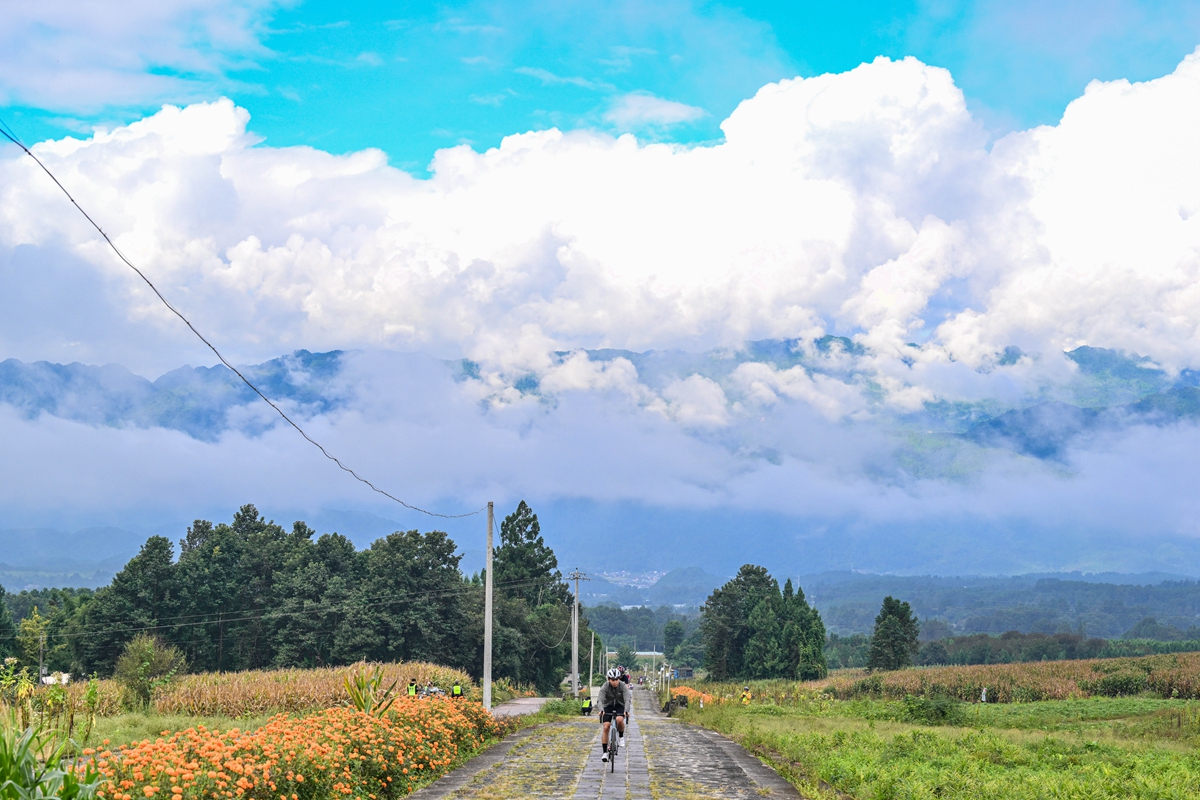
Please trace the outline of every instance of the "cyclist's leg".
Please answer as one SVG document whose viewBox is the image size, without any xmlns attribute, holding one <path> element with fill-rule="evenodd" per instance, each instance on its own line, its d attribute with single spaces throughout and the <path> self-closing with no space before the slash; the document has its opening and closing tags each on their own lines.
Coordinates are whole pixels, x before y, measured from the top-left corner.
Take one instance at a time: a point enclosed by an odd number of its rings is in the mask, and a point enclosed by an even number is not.
<svg viewBox="0 0 1200 800">
<path fill-rule="evenodd" d="M 608 747 L 610 729 L 611 723 L 604 713 L 601 714 L 602 726 L 602 737 L 601 742 L 603 751 L 607 751 Z"/>
<path fill-rule="evenodd" d="M 622 715 L 615 717 L 617 726 L 618 732 L 620 736 L 624 736 L 625 732 L 625 728 L 626 722 L 624 713 Z"/>
</svg>

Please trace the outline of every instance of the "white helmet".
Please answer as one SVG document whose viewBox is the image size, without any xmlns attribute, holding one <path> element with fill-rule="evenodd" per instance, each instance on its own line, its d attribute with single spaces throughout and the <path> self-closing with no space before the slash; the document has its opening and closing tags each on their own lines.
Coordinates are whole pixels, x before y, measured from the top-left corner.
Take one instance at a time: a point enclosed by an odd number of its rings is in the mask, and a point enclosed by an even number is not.
<svg viewBox="0 0 1200 800">
<path fill-rule="evenodd" d="M 621 675 L 621 671 L 617 668 L 614 667 L 609 669 L 606 674 L 607 679 L 620 679 Z"/>
</svg>

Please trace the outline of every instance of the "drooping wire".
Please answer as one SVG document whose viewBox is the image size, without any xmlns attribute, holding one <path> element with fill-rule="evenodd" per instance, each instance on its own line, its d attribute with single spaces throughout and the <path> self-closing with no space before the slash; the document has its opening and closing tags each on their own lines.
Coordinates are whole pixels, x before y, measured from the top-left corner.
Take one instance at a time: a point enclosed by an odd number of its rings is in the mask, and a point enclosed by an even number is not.
<svg viewBox="0 0 1200 800">
<path fill-rule="evenodd" d="M 338 467 L 375 492 L 388 498 L 411 510 L 434 517 L 450 519 L 469 517 L 484 511 L 486 507 L 462 514 L 443 514 L 427 510 L 408 503 L 378 487 L 345 464 L 309 435 L 274 402 L 269 398 L 239 370 L 224 357 L 221 353 L 205 336 L 201 334 L 185 316 L 169 302 L 150 279 L 126 257 L 92 217 L 86 212 L 57 178 L 16 136 L 7 125 L 0 119 L 0 134 L 17 146 L 41 168 L 83 216 L 98 232 L 121 261 L 138 275 L 166 307 L 182 321 L 201 342 L 209 348 L 224 365 L 305 439 Z"/>
</svg>

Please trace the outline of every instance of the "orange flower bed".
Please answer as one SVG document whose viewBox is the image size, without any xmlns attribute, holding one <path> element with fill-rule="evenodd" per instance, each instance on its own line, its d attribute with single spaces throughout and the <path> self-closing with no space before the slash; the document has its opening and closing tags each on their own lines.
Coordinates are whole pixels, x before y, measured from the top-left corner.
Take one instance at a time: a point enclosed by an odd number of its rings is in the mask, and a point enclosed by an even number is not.
<svg viewBox="0 0 1200 800">
<path fill-rule="evenodd" d="M 255 732 L 215 731 L 199 726 L 170 736 L 94 753 L 96 763 L 106 780 L 99 794 L 105 800 L 180 800 L 184 798 L 237 798 L 247 800 L 319 800 L 342 797 L 376 800 L 405 796 L 421 784 L 448 771 L 460 754 L 477 748 L 502 730 L 491 715 L 475 703 L 440 698 L 418 699 L 401 698 L 383 718 L 346 708 L 334 708 L 302 717 L 277 716 Z"/>
<path fill-rule="evenodd" d="M 718 701 L 711 695 L 700 691 L 689 686 L 673 686 L 670 690 L 672 696 L 683 696 L 688 698 L 689 704 L 696 702 L 700 702 L 711 705 Z"/>
</svg>

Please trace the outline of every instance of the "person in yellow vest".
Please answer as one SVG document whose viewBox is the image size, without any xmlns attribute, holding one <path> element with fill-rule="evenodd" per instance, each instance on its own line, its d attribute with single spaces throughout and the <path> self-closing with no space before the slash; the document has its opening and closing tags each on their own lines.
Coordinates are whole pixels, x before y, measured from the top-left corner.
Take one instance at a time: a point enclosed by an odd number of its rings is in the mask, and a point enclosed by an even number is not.
<svg viewBox="0 0 1200 800">
<path fill-rule="evenodd" d="M 590 716 L 592 711 L 592 701 L 590 695 L 584 697 L 582 701 L 581 710 L 582 715 Z"/>
<path fill-rule="evenodd" d="M 752 694 L 748 685 L 743 687 L 743 690 L 741 694 L 741 703 L 744 705 L 750 705 L 752 698 Z"/>
<path fill-rule="evenodd" d="M 463 697 L 463 691 L 462 687 L 461 682 L 456 680 L 453 685 L 451 693 L 453 698 L 459 698 Z"/>
<path fill-rule="evenodd" d="M 408 696 L 413 697 L 417 696 L 418 687 L 417 683 L 414 679 L 410 679 L 409 683 L 407 687 L 407 692 Z"/>
</svg>

